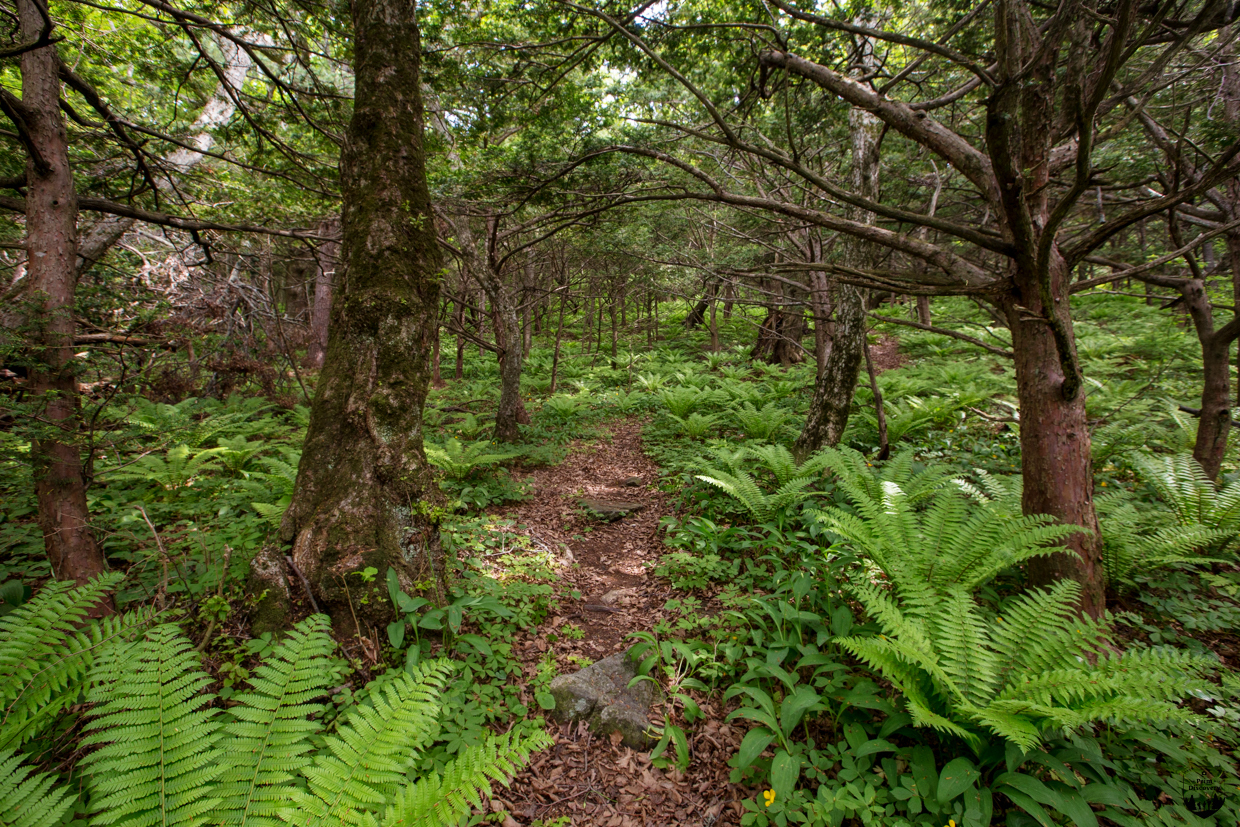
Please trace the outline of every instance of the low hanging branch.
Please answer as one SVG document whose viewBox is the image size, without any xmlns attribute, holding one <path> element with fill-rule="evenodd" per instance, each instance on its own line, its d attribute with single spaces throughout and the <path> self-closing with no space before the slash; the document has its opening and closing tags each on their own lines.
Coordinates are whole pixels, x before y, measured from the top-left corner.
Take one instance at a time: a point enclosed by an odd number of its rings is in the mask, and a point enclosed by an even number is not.
<svg viewBox="0 0 1240 827">
<path fill-rule="evenodd" d="M 332 240 L 318 231 L 295 229 L 289 230 L 246 224 L 230 224 L 186 218 L 147 210 L 98 198 L 85 197 L 77 199 L 79 210 L 97 212 L 130 218 L 150 224 L 169 227 L 190 232 L 209 231 L 251 233 L 298 239 Z M 26 213 L 26 203 L 24 198 L 0 196 L 0 208 L 19 213 Z"/>
<path fill-rule="evenodd" d="M 986 343 L 979 339 L 957 331 L 888 316 L 871 312 L 869 316 L 874 319 L 898 325 L 910 327 L 961 340 L 982 348 L 996 355 L 1011 359 L 1015 357 L 1011 351 Z"/>
</svg>

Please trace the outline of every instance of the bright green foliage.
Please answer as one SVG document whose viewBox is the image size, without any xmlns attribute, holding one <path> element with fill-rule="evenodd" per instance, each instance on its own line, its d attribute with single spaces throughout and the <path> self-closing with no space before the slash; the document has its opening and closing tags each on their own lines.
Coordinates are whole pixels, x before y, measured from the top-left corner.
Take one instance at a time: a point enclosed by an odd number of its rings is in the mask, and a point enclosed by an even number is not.
<svg viewBox="0 0 1240 827">
<path fill-rule="evenodd" d="M 483 796 L 489 797 L 492 793 L 491 780 L 506 783 L 506 779 L 527 764 L 532 751 L 550 746 L 553 740 L 544 732 L 540 731 L 523 739 L 510 733 L 489 739 L 482 744 L 466 748 L 437 775 L 427 776 L 398 794 L 381 821 L 367 813 L 362 822 L 365 827 L 373 827 L 380 824 L 384 827 L 426 827 L 455 824 L 468 813 L 471 806 L 481 807 Z"/>
<path fill-rule="evenodd" d="M 1144 479 L 1173 510 L 1177 521 L 1182 526 L 1198 526 L 1222 531 L 1232 538 L 1240 531 L 1240 480 L 1232 482 L 1220 490 L 1216 488 L 1190 454 L 1179 454 L 1174 456 L 1137 458 L 1137 465 Z"/>
<path fill-rule="evenodd" d="M 156 625 L 135 642 L 86 633 L 83 639 L 97 641 L 86 699 L 94 706 L 82 745 L 98 747 L 81 761 L 95 825 L 134 827 L 189 825 L 360 825 L 453 824 L 491 790 L 491 780 L 505 781 L 535 750 L 550 744 L 546 734 L 492 738 L 460 755 L 444 772 L 411 785 L 406 775 L 439 731 L 440 699 L 451 666 L 439 660 L 385 675 L 371 687 L 368 702 L 356 708 L 324 739 L 319 700 L 337 675 L 328 658 L 334 646 L 326 617 L 318 614 L 300 623 L 255 671 L 249 687 L 226 713 L 209 705 L 212 697 L 201 692 L 210 682 L 188 640 L 174 624 Z M 70 789 L 56 788 L 51 777 L 32 773 L 14 752 L 0 751 L 0 826 L 55 827 L 74 800 Z M 61 639 L 61 650 L 71 638 L 50 620 L 62 615 L 68 627 L 115 578 L 75 591 L 56 585 L 5 619 L 7 639 L 29 642 L 41 632 Z M 44 646 L 27 668 L 38 673 L 58 650 Z"/>
<path fill-rule="evenodd" d="M 784 428 L 792 416 L 790 411 L 773 403 L 768 403 L 759 409 L 749 402 L 744 402 L 733 414 L 738 426 L 750 439 L 767 440 Z"/>
<path fill-rule="evenodd" d="M 191 827 L 207 823 L 219 802 L 212 783 L 221 772 L 222 752 L 218 745 L 220 724 L 207 706 L 212 697 L 200 692 L 212 681 L 198 666 L 197 654 L 175 624 L 163 624 L 151 629 L 139 642 L 113 649 L 110 657 L 100 658 L 95 668 L 100 678 L 87 695 L 96 708 L 83 745 L 102 745 L 81 762 L 90 774 L 95 825 L 121 824 L 130 827 L 153 825 L 184 825 Z"/>
<path fill-rule="evenodd" d="M 841 637 L 838 644 L 876 669 L 903 693 L 913 722 L 956 735 L 980 746 L 979 728 L 1032 750 L 1049 730 L 1080 727 L 1096 721 L 1145 722 L 1189 718 L 1174 702 L 1185 694 L 1209 685 L 1195 676 L 1209 665 L 1203 660 L 1177 650 L 1134 650 L 1118 656 L 1110 651 L 1110 621 L 1079 618 L 1075 608 L 1080 585 L 1067 579 L 1046 590 L 1033 590 L 1007 602 L 1002 616 L 989 614 L 974 598 L 974 592 L 1002 571 L 1027 560 L 1060 551 L 1051 545 L 1080 529 L 1051 523 L 1049 516 L 1021 517 L 995 504 L 977 506 L 952 491 L 931 491 L 926 511 L 919 512 L 898 484 L 873 477 L 869 484 L 848 489 L 857 515 L 833 508 L 821 514 L 824 523 L 883 571 L 887 584 L 857 578 L 848 586 L 883 632 L 879 637 Z"/>
<path fill-rule="evenodd" d="M 0 749 L 16 749 L 35 736 L 67 706 L 77 702 L 100 643 L 144 618 L 139 615 L 128 615 L 78 629 L 90 608 L 122 579 L 118 574 L 108 574 L 76 590 L 71 582 L 52 582 L 30 601 L 0 619 L 0 717 L 4 721 L 0 733 Z"/>
<path fill-rule="evenodd" d="M 110 481 L 133 481 L 157 486 L 165 492 L 165 499 L 171 498 L 179 490 L 192 483 L 196 477 L 215 468 L 219 456 L 227 450 L 219 447 L 193 451 L 188 444 L 182 444 L 167 451 L 163 458 L 152 453 L 141 457 L 130 465 L 106 472 Z"/>
<path fill-rule="evenodd" d="M 798 463 L 788 449 L 781 445 L 761 445 L 744 448 L 746 456 L 758 461 L 761 468 L 773 474 L 777 482 L 782 485 L 798 477 L 811 478 L 819 477 L 827 466 L 827 455 L 822 452 L 815 454 L 802 463 Z"/>
<path fill-rule="evenodd" d="M 956 472 L 944 465 L 928 465 L 919 471 L 915 469 L 914 451 L 911 447 L 895 455 L 879 469 L 872 469 L 861 452 L 848 448 L 827 448 L 820 452 L 823 465 L 835 474 L 839 485 L 851 499 L 857 502 L 881 502 L 889 484 L 894 484 L 913 507 L 934 496 L 937 491 L 953 483 Z"/>
<path fill-rule="evenodd" d="M 291 500 L 295 484 L 301 451 L 285 447 L 283 458 L 263 457 L 257 461 L 267 470 L 248 472 L 249 479 L 242 483 L 243 487 L 262 499 L 250 503 L 251 507 L 271 525 L 278 526 Z"/>
<path fill-rule="evenodd" d="M 451 479 L 464 479 L 479 469 L 512 459 L 520 455 L 520 452 L 499 452 L 491 450 L 491 443 L 484 441 L 472 443 L 463 443 L 451 437 L 441 445 L 425 444 L 425 451 L 429 462 L 444 471 L 445 475 Z"/>
<path fill-rule="evenodd" d="M 1228 561 L 1202 554 L 1203 549 L 1221 544 L 1234 535 L 1234 531 L 1199 525 L 1164 525 L 1152 528 L 1125 495 L 1114 494 L 1098 498 L 1097 505 L 1102 522 L 1102 559 L 1108 582 L 1116 591 L 1124 591 L 1134 586 L 1133 573 L 1172 566 L 1208 563 L 1224 563 Z"/>
<path fill-rule="evenodd" d="M 677 423 L 683 435 L 692 439 L 703 439 L 718 427 L 719 416 L 698 413 L 694 412 L 683 418 L 672 414 L 671 418 Z"/>
<path fill-rule="evenodd" d="M 783 484 L 772 494 L 765 493 L 751 475 L 741 469 L 732 474 L 714 468 L 713 476 L 697 475 L 697 479 L 719 488 L 737 500 L 742 507 L 760 523 L 769 519 L 778 511 L 805 502 L 814 494 L 805 490 L 812 481 L 809 477 L 797 477 Z"/>
<path fill-rule="evenodd" d="M 11 751 L 0 751 L 0 827 L 40 827 L 59 823 L 74 803 L 68 789 L 62 788 L 54 789 L 55 778 L 45 773 L 34 773 L 30 767 L 21 764 L 21 756 Z"/>
<path fill-rule="evenodd" d="M 686 386 L 683 386 L 661 392 L 660 398 L 669 412 L 675 417 L 684 418 L 706 406 L 719 402 L 725 395 L 718 391 L 704 390 Z"/>
<path fill-rule="evenodd" d="M 310 764 L 311 738 L 320 727 L 311 720 L 320 716 L 324 707 L 316 703 L 333 679 L 332 671 L 322 666 L 333 650 L 329 619 L 324 615 L 314 615 L 297 626 L 250 678 L 251 689 L 234 697 L 229 713 L 235 720 L 225 725 L 223 743 L 225 768 L 219 779 L 218 793 L 222 810 L 233 824 L 271 827 L 284 803 L 285 788 Z"/>
<path fill-rule="evenodd" d="M 557 395 L 548 398 L 544 403 L 542 409 L 552 415 L 563 423 L 569 423 L 584 410 L 590 400 L 587 396 L 582 395 L 576 396 Z"/>
</svg>

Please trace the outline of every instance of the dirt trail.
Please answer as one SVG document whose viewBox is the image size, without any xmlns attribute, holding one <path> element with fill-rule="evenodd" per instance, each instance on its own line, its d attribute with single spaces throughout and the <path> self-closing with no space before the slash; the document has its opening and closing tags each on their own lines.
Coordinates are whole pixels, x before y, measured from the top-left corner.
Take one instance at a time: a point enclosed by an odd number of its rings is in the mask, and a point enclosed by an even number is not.
<svg viewBox="0 0 1240 827">
<path fill-rule="evenodd" d="M 529 676 L 536 674 L 538 664 L 550 649 L 562 674 L 577 670 L 583 658 L 594 661 L 628 648 L 632 631 L 651 630 L 673 590 L 653 575 L 654 564 L 665 551 L 658 534 L 659 519 L 671 512 L 667 497 L 657 490 L 658 468 L 641 450 L 641 422 L 629 419 L 610 424 L 611 440 L 575 446 L 563 463 L 524 475 L 534 495 L 527 501 L 499 512 L 517 521 L 532 538 L 557 552 L 567 546 L 572 560 L 560 569 L 557 590 L 561 610 L 517 649 Z M 689 731 L 693 760 L 685 774 L 653 768 L 647 755 L 590 735 L 583 724 L 550 726 L 558 741 L 496 797 L 495 809 L 506 809 L 516 818 L 504 827 L 567 816 L 580 827 L 616 827 L 737 824 L 745 791 L 728 783 L 726 762 L 738 746 L 743 730 L 724 723 L 720 709 L 705 703 L 706 720 L 695 724 Z M 613 523 L 599 522 L 578 505 L 582 497 L 642 504 L 642 509 Z M 585 633 L 580 640 L 566 639 L 560 631 L 571 622 Z"/>
</svg>

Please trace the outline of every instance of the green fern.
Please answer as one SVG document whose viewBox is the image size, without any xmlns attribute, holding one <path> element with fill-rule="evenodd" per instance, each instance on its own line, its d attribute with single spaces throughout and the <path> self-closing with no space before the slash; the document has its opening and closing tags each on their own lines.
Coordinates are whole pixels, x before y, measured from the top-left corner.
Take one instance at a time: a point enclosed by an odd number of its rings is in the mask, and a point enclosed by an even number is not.
<svg viewBox="0 0 1240 827">
<path fill-rule="evenodd" d="M 86 697 L 97 706 L 82 745 L 101 747 L 81 761 L 90 776 L 95 825 L 122 824 L 128 827 L 146 827 L 150 825 L 195 827 L 207 823 L 219 802 L 212 783 L 222 771 L 219 724 L 207 705 L 213 697 L 200 692 L 213 681 L 200 668 L 196 652 L 174 624 L 164 624 L 151 629 L 139 642 L 113 650 L 112 656 L 95 663 L 100 679 Z"/>
<path fill-rule="evenodd" d="M 783 484 L 772 494 L 765 493 L 750 474 L 741 471 L 731 474 L 718 470 L 712 470 L 713 476 L 697 475 L 696 478 L 720 489 L 738 501 L 742 508 L 760 523 L 764 523 L 773 517 L 779 511 L 799 504 L 814 496 L 814 492 L 808 492 L 804 490 L 812 480 L 807 477 L 798 477 Z"/>
<path fill-rule="evenodd" d="M 248 479 L 242 481 L 238 484 L 258 499 L 250 503 L 251 507 L 271 525 L 278 527 L 291 501 L 296 481 L 301 452 L 297 449 L 283 448 L 281 457 L 260 457 L 258 463 L 267 470 L 248 472 Z"/>
<path fill-rule="evenodd" d="M 67 788 L 54 788 L 55 778 L 47 774 L 35 772 L 29 767 L 21 764 L 21 756 L 11 751 L 0 751 L 0 827 L 46 827 L 60 823 L 75 802 Z"/>
<path fill-rule="evenodd" d="M 506 785 L 507 779 L 527 763 L 532 751 L 550 746 L 554 741 L 544 732 L 537 732 L 533 737 L 519 738 L 510 733 L 489 737 L 484 743 L 465 749 L 445 767 L 441 776 L 430 776 L 407 788 L 388 809 L 381 821 L 369 816 L 362 822 L 365 827 L 430 827 L 457 823 L 469 813 L 470 807 L 481 807 L 483 796 L 490 797 L 492 793 L 491 781 L 498 781 Z"/>
<path fill-rule="evenodd" d="M 219 793 L 226 822 L 240 826 L 272 827 L 284 805 L 285 788 L 310 764 L 311 739 L 320 729 L 314 720 L 322 714 L 324 707 L 316 702 L 333 681 L 332 671 L 321 667 L 333 650 L 329 619 L 324 615 L 314 615 L 299 624 L 251 676 L 251 689 L 236 696 L 229 713 L 234 720 L 225 725 L 224 767 L 219 780 Z"/>
<path fill-rule="evenodd" d="M 847 488 L 856 515 L 834 508 L 818 513 L 824 523 L 883 572 L 885 583 L 856 579 L 848 587 L 883 632 L 876 637 L 845 637 L 838 644 L 883 674 L 903 695 L 913 722 L 981 744 L 980 729 L 1000 736 L 1027 750 L 1035 748 L 1047 730 L 1080 727 L 1102 720 L 1140 722 L 1191 717 L 1174 703 L 1188 693 L 1209 686 L 1197 676 L 1210 667 L 1207 660 L 1173 650 L 1147 650 L 1111 655 L 1110 620 L 1083 619 L 1075 611 L 1080 585 L 1067 579 L 1046 590 L 1033 590 L 1007 602 L 1003 616 L 991 614 L 975 601 L 974 593 L 1003 570 L 1034 558 L 1063 551 L 1052 545 L 1081 529 L 1052 523 L 1050 518 L 1016 516 L 1001 503 L 975 504 L 950 489 L 933 488 L 924 497 L 927 507 L 920 512 L 898 484 L 872 473 L 870 481 Z"/>
<path fill-rule="evenodd" d="M 790 411 L 773 403 L 768 403 L 759 408 L 746 401 L 732 413 L 739 427 L 749 439 L 770 440 L 772 436 L 784 429 L 792 415 Z"/>
<path fill-rule="evenodd" d="M 1233 536 L 1233 531 L 1198 525 L 1164 525 L 1150 528 L 1151 519 L 1143 516 L 1124 494 L 1114 493 L 1098 498 L 1097 506 L 1102 527 L 1102 560 L 1109 584 L 1119 593 L 1134 587 L 1133 572 L 1176 566 L 1229 562 L 1224 559 L 1203 555 L 1202 549 L 1220 546 Z M 1162 510 L 1157 516 L 1169 516 Z"/>
<path fill-rule="evenodd" d="M 1136 464 L 1144 480 L 1173 511 L 1179 525 L 1201 527 L 1227 532 L 1229 543 L 1240 531 L 1240 479 L 1218 490 L 1190 453 L 1163 457 L 1138 457 Z"/>
<path fill-rule="evenodd" d="M 884 495 L 884 487 L 889 483 L 896 485 L 911 505 L 915 506 L 934 496 L 937 491 L 955 483 L 956 472 L 949 468 L 936 465 L 928 465 L 918 471 L 913 448 L 908 448 L 898 453 L 876 470 L 863 454 L 850 448 L 827 448 L 820 451 L 822 465 L 834 473 L 838 484 L 851 499 L 861 501 L 880 501 Z"/>
<path fill-rule="evenodd" d="M 430 662 L 408 672 L 393 672 L 371 685 L 370 702 L 355 708 L 330 736 L 322 738 L 319 700 L 336 677 L 329 656 L 333 648 L 327 617 L 318 614 L 299 624 L 254 673 L 250 686 L 227 713 L 213 707 L 203 690 L 210 682 L 188 640 L 171 623 L 154 627 L 132 642 L 108 629 L 129 630 L 119 621 L 90 621 L 82 632 L 71 631 L 103 589 L 115 584 L 115 577 L 78 589 L 54 584 L 4 620 L 3 653 L 22 670 L 8 685 L 29 685 L 31 677 L 57 672 L 79 641 L 86 641 L 93 656 L 85 697 L 93 708 L 82 745 L 97 748 L 80 761 L 95 825 L 142 827 L 219 824 L 270 827 L 282 822 L 329 827 L 454 823 L 498 781 L 503 781 L 550 739 L 544 733 L 496 738 L 463 753 L 439 775 L 410 784 L 405 774 L 438 731 L 439 697 L 450 667 L 446 661 Z M 0 827 L 56 827 L 75 801 L 72 792 L 21 763 L 19 754 L 0 750 Z M 62 694 L 75 700 L 81 695 L 81 665 Z M 49 709 L 63 703 L 50 697 Z"/>
<path fill-rule="evenodd" d="M 129 465 L 103 469 L 99 474 L 108 476 L 109 481 L 132 481 L 154 485 L 164 491 L 164 499 L 170 499 L 180 490 L 191 484 L 195 478 L 218 467 L 218 457 L 229 449 L 219 447 L 193 451 L 188 444 L 181 444 L 169 450 L 161 457 L 154 454 L 143 456 Z"/>
<path fill-rule="evenodd" d="M 718 427 L 719 415 L 710 415 L 698 413 L 692 413 L 684 418 L 669 413 L 670 418 L 676 422 L 682 435 L 692 439 L 703 439 Z"/>
<path fill-rule="evenodd" d="M 722 401 L 725 396 L 722 392 L 683 386 L 661 392 L 660 398 L 666 408 L 673 417 L 684 418 L 706 406 Z"/>
<path fill-rule="evenodd" d="M 0 750 L 14 749 L 27 742 L 53 721 L 64 708 L 78 701 L 94 658 L 101 646 L 117 639 L 122 632 L 147 621 L 150 612 L 131 613 L 79 628 L 91 608 L 123 578 L 117 574 L 107 574 L 78 589 L 70 582 L 52 582 L 27 603 L 0 619 Z"/>
<path fill-rule="evenodd" d="M 463 443 L 455 439 L 449 439 L 439 446 L 429 442 L 424 446 L 428 462 L 442 470 L 448 478 L 458 480 L 467 478 L 480 470 L 520 456 L 520 452 L 513 451 L 505 452 L 492 450 L 490 442 Z"/>
</svg>

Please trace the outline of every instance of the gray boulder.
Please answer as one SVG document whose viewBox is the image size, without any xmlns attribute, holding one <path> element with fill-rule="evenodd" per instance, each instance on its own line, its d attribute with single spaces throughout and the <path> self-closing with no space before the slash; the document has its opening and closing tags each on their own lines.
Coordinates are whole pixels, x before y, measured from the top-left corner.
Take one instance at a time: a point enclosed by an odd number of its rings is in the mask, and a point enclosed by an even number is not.
<svg viewBox="0 0 1240 827">
<path fill-rule="evenodd" d="M 657 696 L 657 687 L 649 681 L 643 681 L 631 688 L 627 685 L 636 675 L 635 663 L 624 653 L 619 653 L 599 661 L 573 674 L 560 676 L 553 680 L 549 689 L 555 701 L 552 716 L 562 722 L 586 720 L 592 732 L 600 736 L 619 731 L 624 745 L 641 750 L 649 749 L 656 741 L 645 732 L 649 726 L 648 711 Z"/>
</svg>

